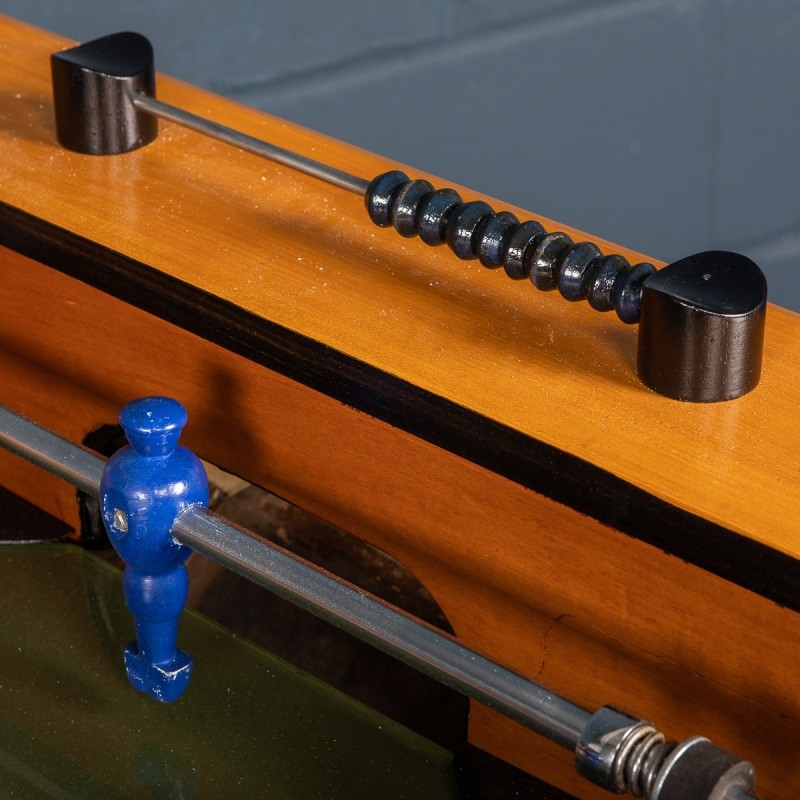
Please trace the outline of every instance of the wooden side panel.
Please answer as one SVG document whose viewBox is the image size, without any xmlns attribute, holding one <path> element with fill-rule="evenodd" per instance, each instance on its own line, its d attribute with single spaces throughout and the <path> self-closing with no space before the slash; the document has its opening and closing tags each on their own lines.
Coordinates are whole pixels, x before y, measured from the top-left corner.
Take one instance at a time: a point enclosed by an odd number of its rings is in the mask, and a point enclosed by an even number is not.
<svg viewBox="0 0 800 800">
<path fill-rule="evenodd" d="M 612 702 L 653 719 L 676 738 L 701 733 L 755 761 L 763 795 L 789 800 L 800 783 L 800 690 L 795 682 L 800 655 L 799 615 L 613 530 L 499 476 L 10 251 L 0 249 L 0 366 L 3 376 L 0 400 L 77 441 L 98 424 L 113 421 L 120 406 L 135 396 L 161 392 L 181 398 L 191 414 L 185 440 L 204 457 L 259 484 L 376 544 L 403 562 L 430 588 L 462 640 L 591 709 Z M 481 708 L 474 708 L 470 728 L 475 743 L 584 798 L 606 797 L 574 777 L 570 755 Z M 4 453 L 0 458 L 0 482 L 69 521 L 75 517 L 73 491 Z"/>
</svg>

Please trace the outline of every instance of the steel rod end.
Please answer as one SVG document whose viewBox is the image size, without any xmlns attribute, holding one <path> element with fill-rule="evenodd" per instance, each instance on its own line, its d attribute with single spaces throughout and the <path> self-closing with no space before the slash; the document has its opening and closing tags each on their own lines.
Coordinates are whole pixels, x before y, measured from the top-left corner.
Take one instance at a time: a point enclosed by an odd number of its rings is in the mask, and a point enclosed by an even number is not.
<svg viewBox="0 0 800 800">
<path fill-rule="evenodd" d="M 134 96 L 139 93 L 155 97 L 155 74 L 153 49 L 148 39 L 137 33 L 121 31 L 51 55 L 51 65 L 57 137 L 63 147 L 77 152 L 96 155 L 120 154 L 139 148 L 153 141 L 157 135 L 157 119 L 152 115 L 135 107 Z"/>
<path fill-rule="evenodd" d="M 643 284 L 638 345 L 638 373 L 643 382 L 658 393 L 674 399 L 693 402 L 715 402 L 733 399 L 755 389 L 760 379 L 767 298 L 766 279 L 758 266 L 744 255 L 723 251 L 710 251 L 693 255 L 673 263 L 649 277 Z"/>
</svg>

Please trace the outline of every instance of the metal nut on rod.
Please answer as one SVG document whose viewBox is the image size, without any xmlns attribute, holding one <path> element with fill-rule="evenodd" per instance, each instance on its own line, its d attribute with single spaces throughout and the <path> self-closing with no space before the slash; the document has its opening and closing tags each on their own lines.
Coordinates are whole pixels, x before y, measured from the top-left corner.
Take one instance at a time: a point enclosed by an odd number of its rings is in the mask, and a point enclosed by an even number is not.
<svg viewBox="0 0 800 800">
<path fill-rule="evenodd" d="M 653 779 L 653 761 L 663 760 L 663 752 L 666 746 L 665 739 L 650 723 L 607 706 L 597 711 L 588 722 L 576 749 L 576 768 L 579 774 L 603 788 L 619 793 L 631 791 L 637 796 L 646 796 Z"/>
</svg>

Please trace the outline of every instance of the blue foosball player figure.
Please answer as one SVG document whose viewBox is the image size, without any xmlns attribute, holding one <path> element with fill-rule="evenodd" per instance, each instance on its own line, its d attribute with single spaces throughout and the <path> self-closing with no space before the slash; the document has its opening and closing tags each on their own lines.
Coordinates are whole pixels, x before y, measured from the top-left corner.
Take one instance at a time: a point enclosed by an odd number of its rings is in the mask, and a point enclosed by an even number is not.
<svg viewBox="0 0 800 800">
<path fill-rule="evenodd" d="M 112 456 L 103 473 L 100 490 L 102 516 L 112 544 L 126 565 L 123 581 L 126 602 L 134 618 L 137 640 L 125 648 L 124 659 L 129 682 L 137 689 L 165 702 L 177 700 L 186 688 L 192 669 L 192 658 L 176 646 L 178 623 L 187 598 L 188 582 L 185 563 L 192 550 L 172 539 L 171 530 L 176 517 L 187 507 L 208 504 L 208 484 L 204 468 L 195 454 L 177 442 L 187 419 L 187 412 L 178 401 L 164 397 L 148 397 L 133 401 L 122 409 L 119 419 L 130 444 Z"/>
</svg>

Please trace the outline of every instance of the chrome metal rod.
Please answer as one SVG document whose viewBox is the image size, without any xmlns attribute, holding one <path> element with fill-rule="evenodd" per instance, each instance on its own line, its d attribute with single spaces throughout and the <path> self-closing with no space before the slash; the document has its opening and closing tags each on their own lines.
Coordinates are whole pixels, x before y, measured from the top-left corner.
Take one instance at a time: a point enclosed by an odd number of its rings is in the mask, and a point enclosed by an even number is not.
<svg viewBox="0 0 800 800">
<path fill-rule="evenodd" d="M 378 599 L 244 529 L 203 508 L 193 507 L 180 514 L 171 530 L 175 539 L 206 555 L 247 578 L 427 674 L 498 711 L 574 752 L 591 714 L 586 710 L 461 645 L 457 640 L 393 608 Z M 105 460 L 0 405 L 0 445 L 68 481 L 87 493 L 97 496 Z"/>
<path fill-rule="evenodd" d="M 192 507 L 181 513 L 173 527 L 174 538 L 262 586 L 447 685 L 481 702 L 573 752 L 591 716 L 589 712 L 541 686 L 461 645 L 457 640 L 387 605 L 372 596 L 203 508 Z"/>
<path fill-rule="evenodd" d="M 137 109 L 168 120 L 249 152 L 289 167 L 341 188 L 364 196 L 369 185 L 367 180 L 251 136 L 168 104 L 142 93 L 133 92 L 133 103 Z"/>
<path fill-rule="evenodd" d="M 105 463 L 104 459 L 44 428 L 15 412 L 0 405 L 0 446 L 20 456 L 72 484 L 85 493 L 98 497 L 100 480 Z"/>
</svg>

